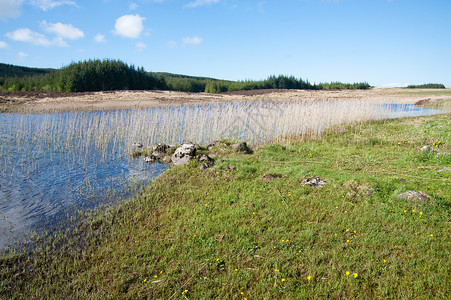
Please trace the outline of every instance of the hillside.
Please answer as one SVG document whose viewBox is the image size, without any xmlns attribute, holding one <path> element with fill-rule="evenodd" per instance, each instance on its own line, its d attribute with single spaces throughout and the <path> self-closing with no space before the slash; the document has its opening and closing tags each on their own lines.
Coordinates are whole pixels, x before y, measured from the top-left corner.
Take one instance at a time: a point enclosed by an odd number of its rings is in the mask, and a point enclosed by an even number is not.
<svg viewBox="0 0 451 300">
<path fill-rule="evenodd" d="M 0 78 L 3 77 L 23 77 L 28 76 L 43 75 L 56 71 L 56 69 L 46 68 L 32 68 L 23 66 L 19 66 L 8 64 L 0 63 Z"/>
</svg>

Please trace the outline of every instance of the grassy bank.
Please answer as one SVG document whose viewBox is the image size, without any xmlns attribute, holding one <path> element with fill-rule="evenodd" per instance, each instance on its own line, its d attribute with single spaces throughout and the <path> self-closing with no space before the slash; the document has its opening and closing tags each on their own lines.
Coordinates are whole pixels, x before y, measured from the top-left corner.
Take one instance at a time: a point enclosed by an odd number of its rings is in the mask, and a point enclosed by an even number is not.
<svg viewBox="0 0 451 300">
<path fill-rule="evenodd" d="M 290 143 L 266 145 L 255 150 L 253 154 L 236 154 L 227 152 L 218 158 L 214 168 L 200 171 L 196 163 L 170 169 L 132 201 L 85 218 L 74 228 L 48 242 L 42 242 L 34 252 L 6 256 L 1 259 L 0 298 L 106 298 L 113 297 L 179 299 L 219 298 L 223 299 L 324 298 L 450 298 L 450 233 L 451 171 L 444 169 L 451 166 L 451 114 L 437 116 L 375 122 L 335 129 L 320 139 L 290 139 Z M 409 190 L 420 190 L 431 196 L 429 201 L 413 201 L 398 199 L 396 195 Z M 319 177 L 327 183 L 323 188 L 314 188 L 302 185 L 305 178 Z M 418 152 L 423 145 L 433 145 L 430 151 Z"/>
</svg>

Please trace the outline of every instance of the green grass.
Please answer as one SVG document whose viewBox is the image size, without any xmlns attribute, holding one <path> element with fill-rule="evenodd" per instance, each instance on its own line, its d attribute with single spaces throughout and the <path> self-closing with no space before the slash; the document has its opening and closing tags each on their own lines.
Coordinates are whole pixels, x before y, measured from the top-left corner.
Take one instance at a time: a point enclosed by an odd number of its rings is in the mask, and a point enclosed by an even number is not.
<svg viewBox="0 0 451 300">
<path fill-rule="evenodd" d="M 449 89 L 445 90 L 423 90 L 418 91 L 412 90 L 408 90 L 400 92 L 401 94 L 405 94 L 424 95 L 451 95 L 451 90 Z"/>
<path fill-rule="evenodd" d="M 217 158 L 215 168 L 199 171 L 197 163 L 172 168 L 163 174 L 133 200 L 115 207 L 83 217 L 76 227 L 49 240 L 43 240 L 34 251 L 6 255 L 1 259 L 0 298 L 103 298 L 220 299 L 387 298 L 450 299 L 450 237 L 451 171 L 438 171 L 451 166 L 451 114 L 437 116 L 375 122 L 335 128 L 320 139 L 301 139 L 295 142 L 267 145 L 254 150 L 253 154 L 230 153 Z M 427 203 L 397 199 L 396 195 L 407 190 L 422 190 L 432 197 Z M 318 176 L 328 183 L 323 188 L 315 189 L 301 185 L 304 178 Z M 423 145 L 439 145 L 426 153 L 417 152 Z M 273 174 L 274 179 L 263 178 L 268 174 Z"/>
</svg>

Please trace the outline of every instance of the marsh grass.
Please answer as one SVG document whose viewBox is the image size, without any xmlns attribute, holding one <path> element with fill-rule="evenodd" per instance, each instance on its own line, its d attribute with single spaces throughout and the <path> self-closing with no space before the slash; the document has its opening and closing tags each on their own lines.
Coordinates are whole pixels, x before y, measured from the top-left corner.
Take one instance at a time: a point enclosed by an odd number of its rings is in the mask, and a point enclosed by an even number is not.
<svg viewBox="0 0 451 300">
<path fill-rule="evenodd" d="M 160 143 L 177 144 L 188 141 L 207 144 L 220 139 L 228 138 L 246 141 L 250 145 L 255 146 L 277 140 L 280 136 L 302 136 L 320 135 L 323 130 L 337 124 L 381 119 L 392 117 L 409 116 L 410 106 L 404 106 L 404 111 L 393 111 L 392 107 L 360 100 L 324 100 L 322 101 L 295 101 L 273 102 L 269 101 L 162 107 L 145 110 L 94 112 L 85 112 L 35 115 L 31 114 L 2 114 L 1 119 L 3 136 L 0 157 L 2 174 L 7 174 L 17 166 L 15 157 L 12 153 L 20 153 L 28 158 L 31 154 L 30 162 L 44 152 L 53 153 L 63 153 L 67 161 L 85 164 L 89 157 L 95 155 L 102 161 L 112 159 L 119 153 L 131 153 L 131 144 L 138 142 L 148 146 Z"/>
<path fill-rule="evenodd" d="M 1 259 L 1 298 L 89 298 L 229 299 L 370 298 L 450 298 L 450 264 L 450 173 L 442 170 L 451 164 L 450 128 L 451 118 L 449 114 L 436 116 L 355 124 L 331 128 L 320 138 L 294 137 L 256 148 L 253 154 L 230 153 L 218 159 L 213 169 L 199 171 L 197 163 L 171 168 L 131 201 L 86 216 L 70 230 L 50 240 L 44 240 L 40 246 L 30 252 L 10 254 Z M 431 196 L 430 201 L 420 202 L 397 199 L 396 195 L 407 190 L 422 190 Z M 303 178 L 319 176 L 327 183 L 323 188 L 315 189 L 301 185 Z M 417 149 L 435 143 L 439 145 L 426 154 L 419 153 Z M 268 180 L 265 174 L 278 174 Z"/>
</svg>

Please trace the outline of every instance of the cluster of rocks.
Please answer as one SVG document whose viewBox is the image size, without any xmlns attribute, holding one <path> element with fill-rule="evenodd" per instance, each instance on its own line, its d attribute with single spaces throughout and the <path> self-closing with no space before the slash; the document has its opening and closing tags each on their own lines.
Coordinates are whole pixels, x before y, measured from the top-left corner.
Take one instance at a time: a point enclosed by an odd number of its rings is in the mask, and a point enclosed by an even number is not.
<svg viewBox="0 0 451 300">
<path fill-rule="evenodd" d="M 155 147 L 147 148 L 149 155 L 144 155 L 144 160 L 149 163 L 159 162 L 172 163 L 175 165 L 187 165 L 192 160 L 196 160 L 201 163 L 200 170 L 203 170 L 212 167 L 214 163 L 215 154 L 199 154 L 198 152 L 201 148 L 198 144 L 190 143 L 185 143 L 178 147 L 164 144 L 159 144 Z M 222 150 L 218 152 L 227 153 L 226 147 L 230 152 L 243 153 L 252 153 L 252 151 L 245 142 L 233 143 L 222 141 L 217 141 L 207 146 L 208 151 Z M 139 143 L 133 143 L 132 146 L 136 148 L 141 148 L 144 146 Z"/>
</svg>

